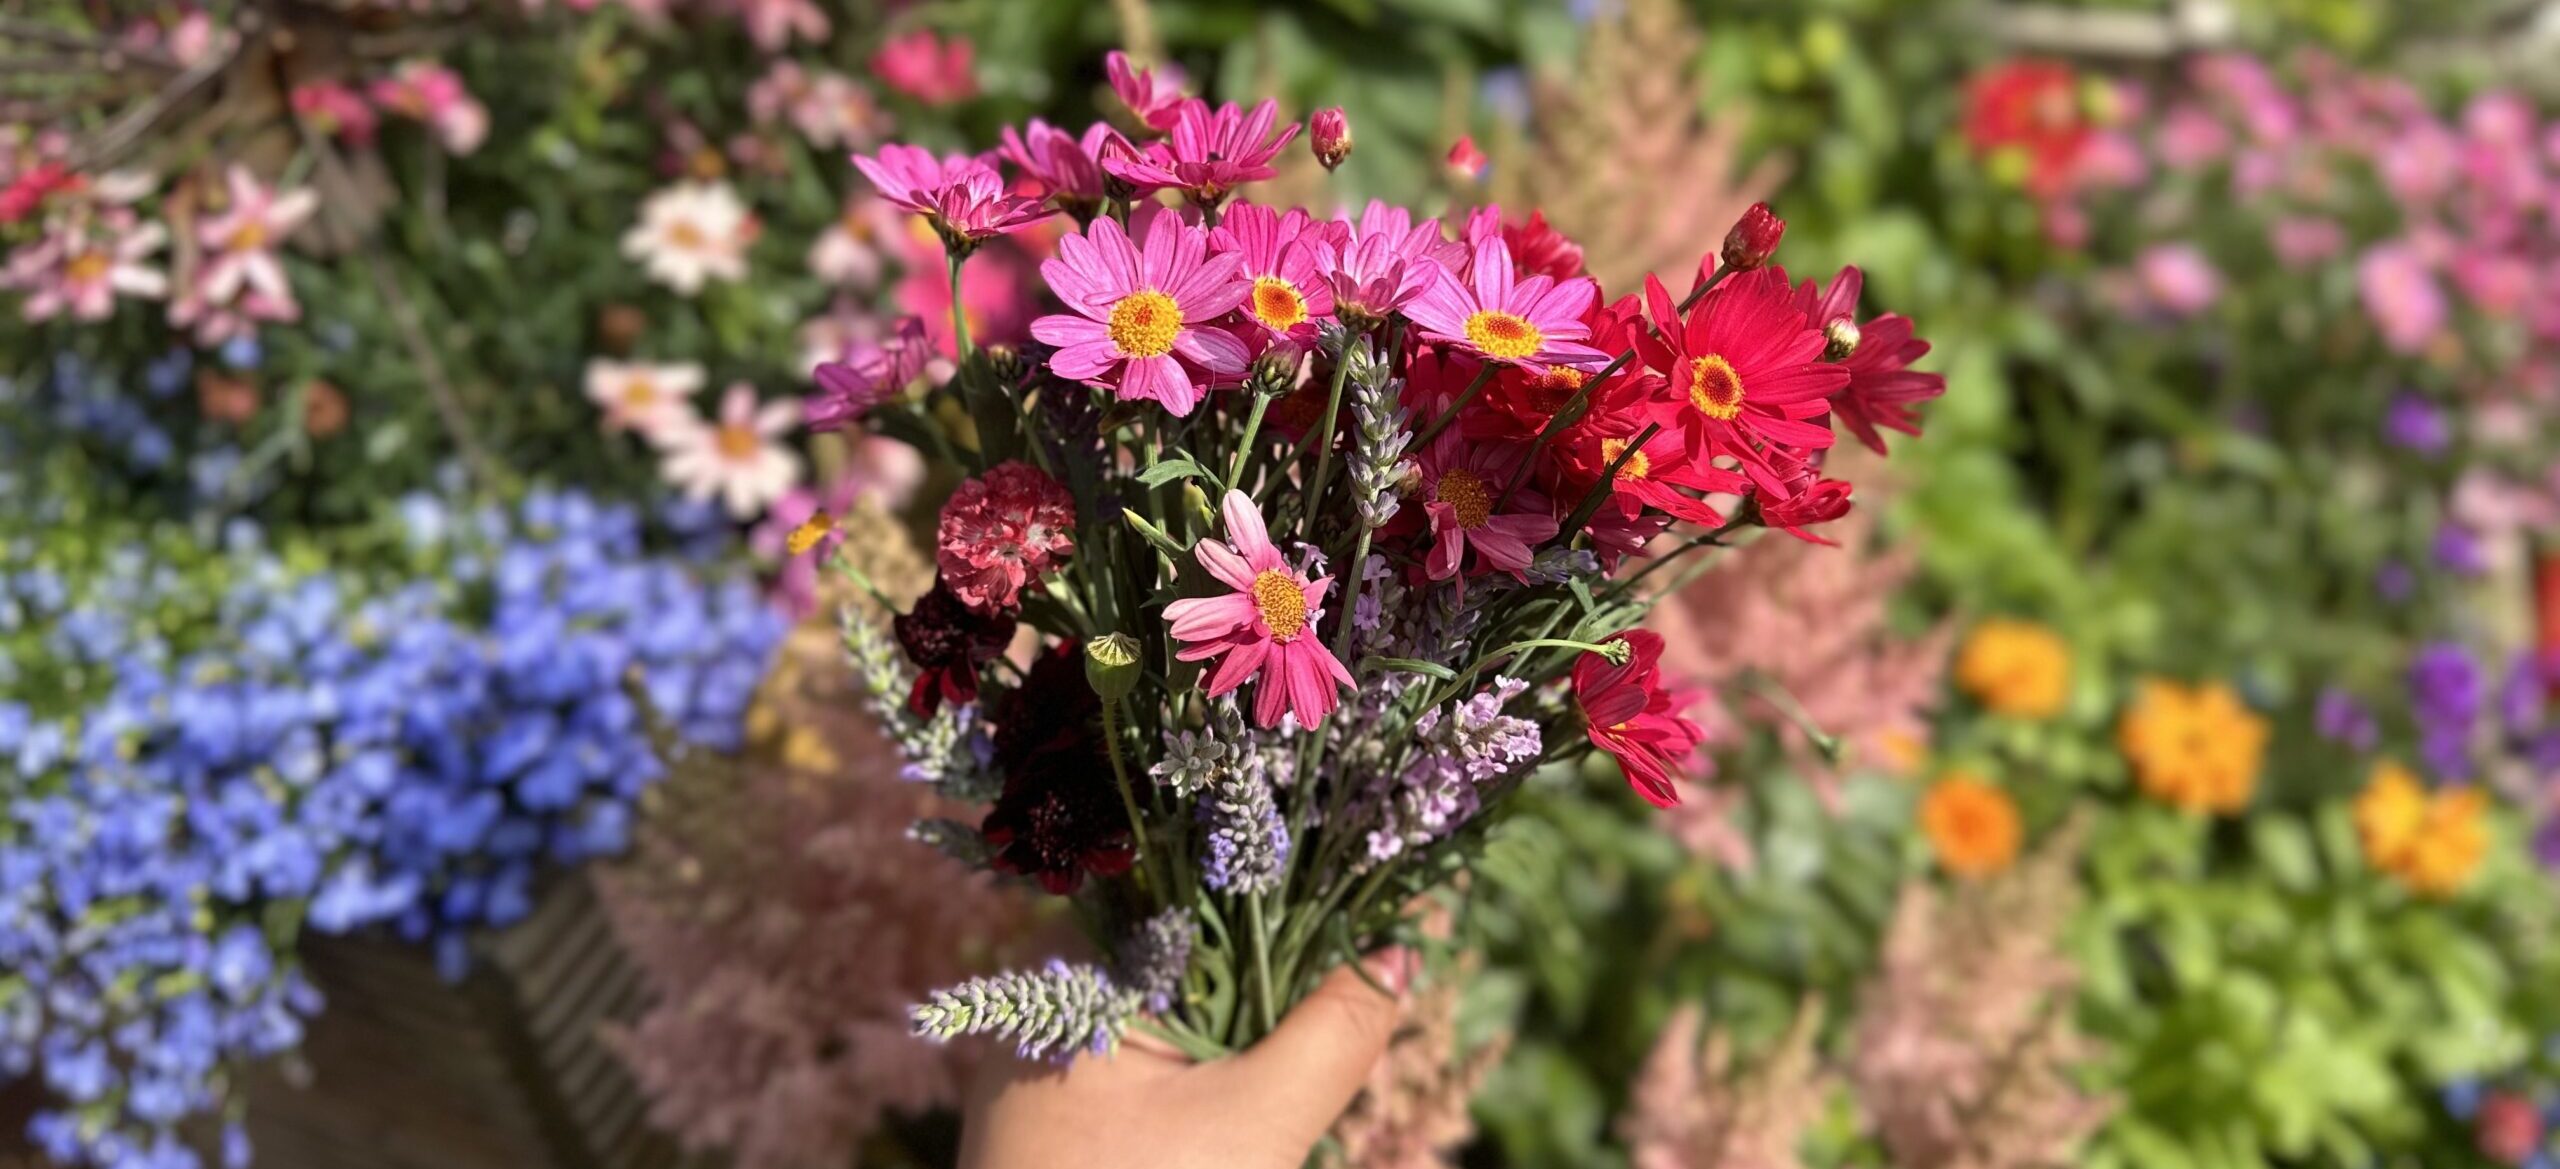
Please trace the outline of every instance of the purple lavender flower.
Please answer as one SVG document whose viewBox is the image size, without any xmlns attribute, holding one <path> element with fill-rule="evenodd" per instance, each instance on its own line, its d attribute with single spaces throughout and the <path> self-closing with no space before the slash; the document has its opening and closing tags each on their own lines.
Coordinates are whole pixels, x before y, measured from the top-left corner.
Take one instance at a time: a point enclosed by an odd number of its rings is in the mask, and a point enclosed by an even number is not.
<svg viewBox="0 0 2560 1169">
<path fill-rule="evenodd" d="M 2452 443 L 2451 428 L 2443 412 L 2419 393 L 2405 391 L 2394 398 L 2387 410 L 2383 428 L 2384 439 L 2390 444 L 2423 456 L 2433 457 L 2443 454 Z"/>
<path fill-rule="evenodd" d="M 2481 707 L 2483 685 L 2479 666 L 2460 644 L 2440 641 L 2421 648 L 2412 660 L 2409 672 L 2412 712 L 2419 729 L 2421 759 L 2438 779 L 2451 780 L 2469 776 L 2469 746 Z"/>
<path fill-rule="evenodd" d="M 2560 873 L 2560 814 L 2556 814 L 2545 819 L 2535 832 L 2532 844 L 2534 854 L 2538 862 L 2548 869 Z"/>
<path fill-rule="evenodd" d="M 1421 752 L 1392 785 L 1377 793 L 1379 822 L 1367 836 L 1370 860 L 1383 861 L 1441 838 L 1473 816 L 1480 806 L 1482 789 L 1533 763 L 1543 753 L 1542 737 L 1535 721 L 1503 715 L 1504 707 L 1527 689 L 1527 682 L 1499 676 L 1493 686 L 1447 708 L 1428 711 L 1415 722 L 1414 732 L 1421 741 Z"/>
</svg>

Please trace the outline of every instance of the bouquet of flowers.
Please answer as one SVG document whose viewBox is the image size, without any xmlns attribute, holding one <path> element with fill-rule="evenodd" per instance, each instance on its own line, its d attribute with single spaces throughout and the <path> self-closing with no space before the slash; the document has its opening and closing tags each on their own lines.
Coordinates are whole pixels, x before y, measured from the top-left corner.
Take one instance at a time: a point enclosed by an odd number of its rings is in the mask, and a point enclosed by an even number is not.
<svg viewBox="0 0 2560 1169">
<path fill-rule="evenodd" d="M 915 391 L 932 328 L 919 319 L 818 369 L 812 425 L 869 427 L 966 463 L 973 472 L 939 513 L 935 585 L 883 629 L 849 611 L 846 640 L 913 777 L 986 810 L 982 820 L 919 823 L 918 839 L 1073 901 L 1112 959 L 977 979 L 935 994 L 912 1013 L 921 1035 L 997 1034 L 1034 1059 L 1110 1049 L 1133 1023 L 1203 1059 L 1253 1043 L 1333 964 L 1394 937 L 1416 898 L 1464 869 L 1494 808 L 1542 767 L 1605 755 L 1644 799 L 1668 807 L 1704 734 L 1658 666 L 1665 642 L 1639 622 L 1715 549 L 1775 529 L 1806 539 L 1850 509 L 1851 486 L 1823 473 L 1834 418 L 1881 451 L 1880 428 L 1917 433 L 1913 404 L 1943 390 L 1943 379 L 1904 368 L 1928 348 L 1898 315 L 1858 321 L 1859 272 L 1796 285 L 1771 261 L 1785 224 L 1755 204 L 1678 293 L 1657 278 L 1614 302 L 1582 270 L 1580 248 L 1534 216 L 1517 223 L 1488 206 L 1450 224 L 1379 202 L 1338 221 L 1236 198 L 1300 132 L 1277 123 L 1275 102 L 1211 107 L 1114 55 L 1110 75 L 1143 132 L 1008 129 L 999 159 L 892 145 L 852 161 L 888 201 L 924 217 L 944 243 L 954 283 L 980 244 L 1061 213 L 1076 220 L 1041 270 L 1057 310 L 1033 321 L 1034 346 L 976 347 L 956 314 L 957 374 L 939 389 Z M 1342 111 L 1325 110 L 1306 125 L 1317 159 L 1337 165 L 1352 145 Z M 793 535 L 797 552 L 832 555 L 823 514 Z M 1005 654 L 1026 626 L 1039 637 L 1027 660 Z"/>
</svg>

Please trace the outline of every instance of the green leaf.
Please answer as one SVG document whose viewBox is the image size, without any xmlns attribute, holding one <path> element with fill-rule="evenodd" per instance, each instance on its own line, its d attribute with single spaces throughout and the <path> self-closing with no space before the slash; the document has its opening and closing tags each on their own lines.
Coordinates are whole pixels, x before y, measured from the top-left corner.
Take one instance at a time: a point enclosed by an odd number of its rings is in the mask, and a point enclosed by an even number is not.
<svg viewBox="0 0 2560 1169">
<path fill-rule="evenodd" d="M 1372 656 L 1363 659 L 1361 663 L 1363 671 L 1373 668 L 1399 672 L 1425 675 L 1443 681 L 1455 680 L 1456 672 L 1448 667 L 1419 659 Z"/>
<path fill-rule="evenodd" d="M 1159 551 L 1178 560 L 1184 557 L 1189 550 L 1152 523 L 1132 510 L 1124 508 L 1122 514 L 1124 521 Z"/>
<path fill-rule="evenodd" d="M 1148 487 L 1158 487 L 1179 478 L 1207 476 L 1207 472 L 1189 458 L 1173 458 L 1165 460 L 1143 470 L 1138 476 L 1139 482 Z"/>
</svg>

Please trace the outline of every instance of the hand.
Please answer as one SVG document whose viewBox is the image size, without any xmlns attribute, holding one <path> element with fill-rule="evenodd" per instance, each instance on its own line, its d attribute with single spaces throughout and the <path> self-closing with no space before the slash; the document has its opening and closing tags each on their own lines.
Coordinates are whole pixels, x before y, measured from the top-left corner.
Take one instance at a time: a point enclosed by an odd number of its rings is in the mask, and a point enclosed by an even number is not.
<svg viewBox="0 0 2560 1169">
<path fill-rule="evenodd" d="M 1389 998 L 1348 967 L 1336 969 L 1260 1043 L 1235 1057 L 1195 1064 L 1134 1033 L 1114 1056 L 1081 1056 L 1065 1069 L 1001 1058 L 982 1071 L 965 1110 L 960 1169 L 1297 1169 L 1357 1093 L 1398 1028 L 1406 988 L 1419 962 L 1412 952 L 1396 948 L 1373 956 L 1363 964 Z"/>
</svg>

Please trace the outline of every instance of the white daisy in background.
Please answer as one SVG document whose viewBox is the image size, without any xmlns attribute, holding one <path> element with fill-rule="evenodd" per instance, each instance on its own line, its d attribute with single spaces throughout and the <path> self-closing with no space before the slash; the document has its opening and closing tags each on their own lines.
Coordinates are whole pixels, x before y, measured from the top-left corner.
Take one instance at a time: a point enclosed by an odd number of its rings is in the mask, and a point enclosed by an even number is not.
<svg viewBox="0 0 2560 1169">
<path fill-rule="evenodd" d="M 862 195 L 847 201 L 839 217 L 815 238 L 807 258 L 811 271 L 825 282 L 866 290 L 878 284 L 884 261 L 880 249 L 884 226 L 894 231 L 894 222 L 883 223 L 889 205 Z"/>
<path fill-rule="evenodd" d="M 665 477 L 697 502 L 717 494 L 733 517 L 744 521 L 753 518 L 799 483 L 803 469 L 799 456 L 775 440 L 798 424 L 801 409 L 796 399 L 784 398 L 760 406 L 752 387 L 738 382 L 725 391 L 716 420 L 707 421 L 684 411 L 674 415 L 651 436 L 664 456 L 662 470 Z"/>
<path fill-rule="evenodd" d="M 738 281 L 747 275 L 746 251 L 758 232 L 758 225 L 728 184 L 685 182 L 653 192 L 641 206 L 641 222 L 622 237 L 623 254 L 642 263 L 651 278 L 687 296 L 695 295 L 707 279 Z"/>
<path fill-rule="evenodd" d="M 615 361 L 599 358 L 590 360 L 584 372 L 584 392 L 604 413 L 604 425 L 609 429 L 633 430 L 646 436 L 657 433 L 673 420 L 689 416 L 689 399 L 705 385 L 705 370 L 694 363 L 659 364 Z"/>
</svg>

